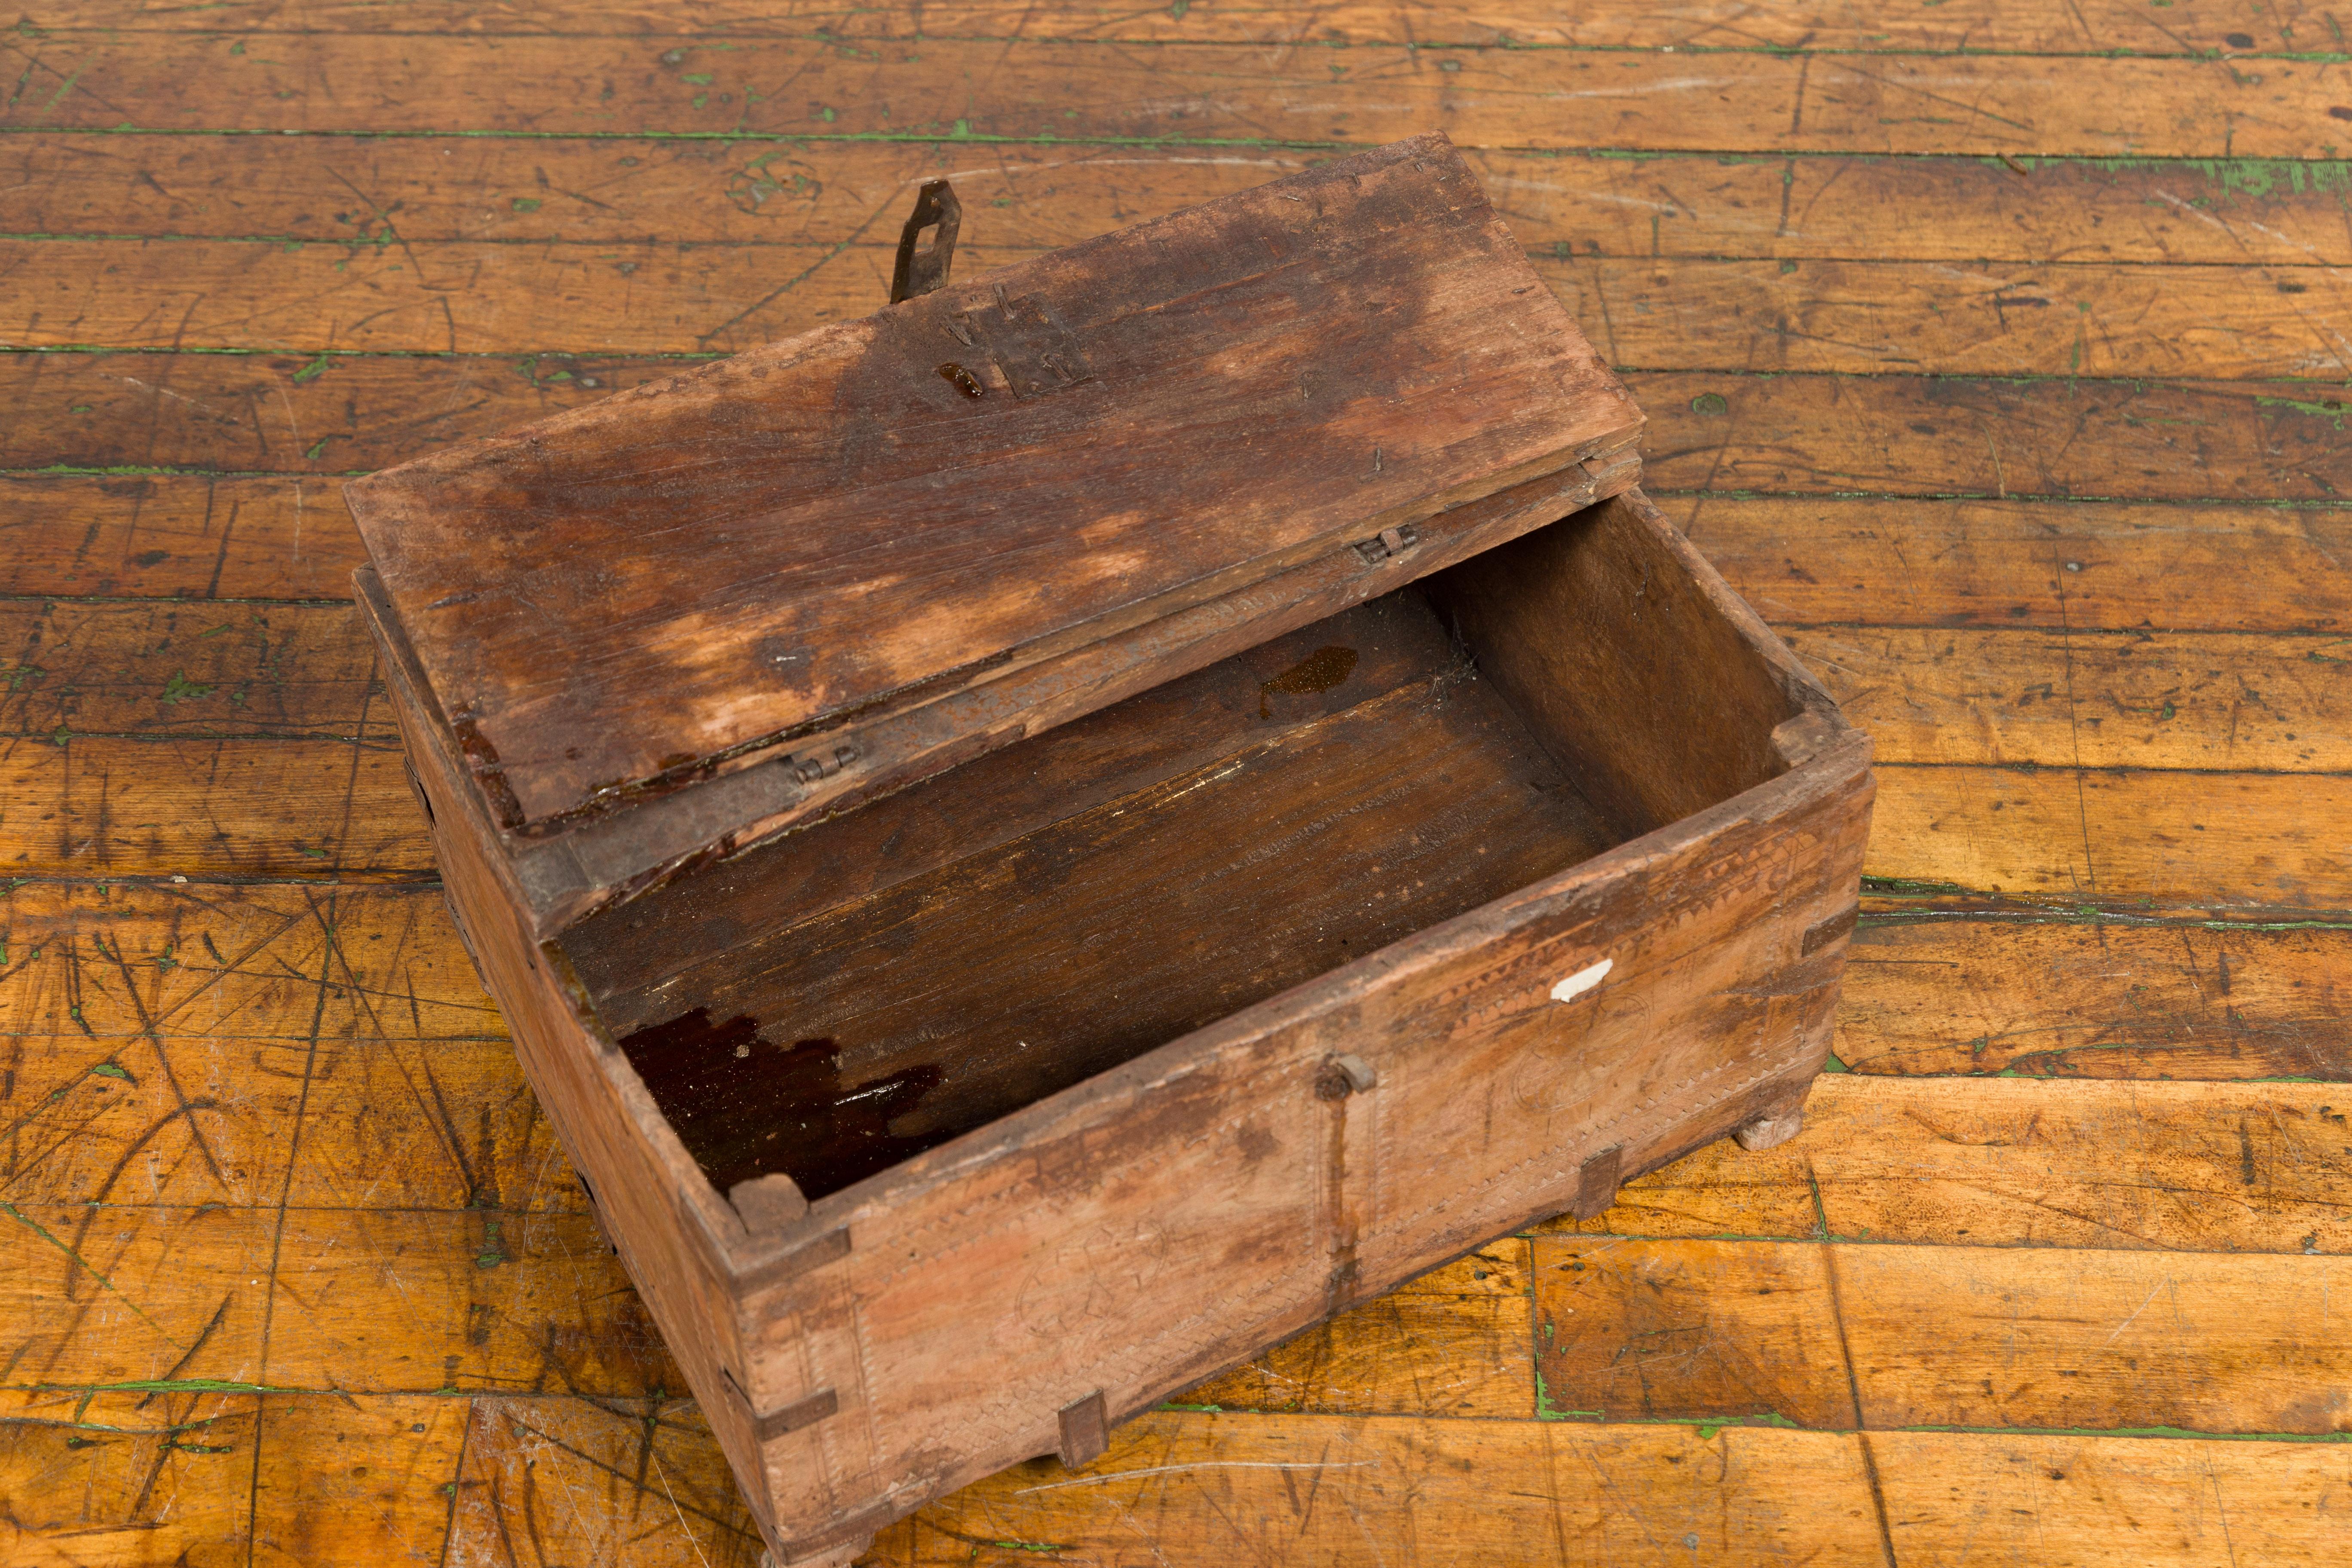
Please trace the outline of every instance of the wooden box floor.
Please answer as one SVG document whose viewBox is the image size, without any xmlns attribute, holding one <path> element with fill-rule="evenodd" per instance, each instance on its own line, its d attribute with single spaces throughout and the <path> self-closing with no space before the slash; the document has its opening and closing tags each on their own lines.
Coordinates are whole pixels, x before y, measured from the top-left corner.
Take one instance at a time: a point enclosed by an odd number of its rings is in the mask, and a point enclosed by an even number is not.
<svg viewBox="0 0 2352 1568">
<path fill-rule="evenodd" d="M 2352 1484 L 2352 443 L 2344 434 L 2352 317 L 2352 62 L 2321 11 L 2198 0 L 1558 6 L 926 4 L 856 9 L 719 1 L 86 3 L 17 25 L 0 111 L 0 647 L 5 1192 L 0 1198 L 0 1560 L 12 1563 L 749 1565 L 758 1548 L 724 1465 L 552 1142 L 446 919 L 347 583 L 359 554 L 340 479 L 879 303 L 915 184 L 946 173 L 963 196 L 966 268 L 1081 238 L 1349 150 L 1439 127 L 1460 142 L 1533 260 L 1651 415 L 1645 486 L 1877 739 L 1876 835 L 1835 1050 L 1800 1139 L 1763 1155 L 1717 1145 L 1631 1185 L 1608 1215 L 1507 1239 L 1137 1420 L 1084 1472 L 1024 1465 L 886 1531 L 869 1561 L 904 1563 L 2323 1563 L 2344 1560 Z"/>
</svg>

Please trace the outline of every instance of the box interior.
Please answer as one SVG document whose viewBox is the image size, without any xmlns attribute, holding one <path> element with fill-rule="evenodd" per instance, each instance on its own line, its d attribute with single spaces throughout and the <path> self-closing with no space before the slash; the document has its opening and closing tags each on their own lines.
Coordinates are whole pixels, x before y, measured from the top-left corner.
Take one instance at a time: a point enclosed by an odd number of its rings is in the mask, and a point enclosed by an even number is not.
<svg viewBox="0 0 2352 1568">
<path fill-rule="evenodd" d="M 1782 770 L 1769 731 L 1797 710 L 1772 669 L 1699 588 L 1645 503 L 1620 498 L 1357 607 L 887 796 L 689 873 L 566 931 L 561 942 L 606 1024 L 678 1135 L 719 1190 L 771 1171 L 789 1174 L 813 1201 L 1228 1015 L 1735 795 Z"/>
</svg>

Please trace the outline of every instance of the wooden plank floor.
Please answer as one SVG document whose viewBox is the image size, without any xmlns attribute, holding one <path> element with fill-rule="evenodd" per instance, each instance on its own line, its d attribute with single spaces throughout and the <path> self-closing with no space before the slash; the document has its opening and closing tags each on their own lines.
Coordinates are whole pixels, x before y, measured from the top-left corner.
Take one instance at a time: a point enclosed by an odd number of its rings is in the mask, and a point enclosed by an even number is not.
<svg viewBox="0 0 2352 1568">
<path fill-rule="evenodd" d="M 560 0 L 532 7 L 444 0 L 87 0 L 26 11 L 0 70 L 0 870 L 6 1194 L 0 1205 L 0 1561 L 12 1564 L 751 1564 L 758 1548 L 715 1446 L 580 1197 L 446 919 L 346 583 L 357 556 L 340 479 L 881 302 L 894 232 L 920 177 L 955 176 L 971 267 L 1070 241 L 1402 134 L 1442 126 L 1464 144 L 1532 259 L 1649 409 L 1652 490 L 1877 738 L 1883 783 L 1836 1054 L 1800 1140 L 1763 1156 L 1715 1147 L 1633 1185 L 1606 1216 L 1505 1240 L 1137 1421 L 1083 1474 L 1024 1465 L 886 1532 L 877 1563 L 2329 1564 L 2352 1557 L 2352 1348 L 2332 1315 L 2352 1292 L 2352 14 L 2315 0 L 1694 0 L 1689 4 L 994 0 Z"/>
</svg>

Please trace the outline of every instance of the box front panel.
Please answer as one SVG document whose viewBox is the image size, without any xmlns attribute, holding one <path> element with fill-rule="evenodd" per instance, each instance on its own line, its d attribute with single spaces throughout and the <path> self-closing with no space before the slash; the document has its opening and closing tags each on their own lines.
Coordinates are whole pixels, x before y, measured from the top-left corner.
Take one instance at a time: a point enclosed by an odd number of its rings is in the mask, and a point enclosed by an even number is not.
<svg viewBox="0 0 2352 1568">
<path fill-rule="evenodd" d="M 871 1469 L 842 1483 L 845 1508 L 864 1496 L 899 1513 L 946 1489 L 1062 1446 L 1057 1412 L 1098 1392 L 1113 1421 L 1325 1314 L 1331 1297 L 1329 1173 L 1343 1108 L 1317 1095 L 1311 1061 L 1275 1058 L 1261 1046 L 1227 1052 L 1174 1080 L 1106 1098 L 1063 1119 L 1060 1127 L 894 1205 L 879 1205 L 852 1219 L 853 1252 L 792 1291 L 816 1292 L 836 1270 L 849 1298 L 867 1401 L 826 1421 L 831 1453 L 863 1458 Z M 793 1356 L 793 1318 L 754 1324 L 761 1358 Z M 781 1535 L 800 1536 L 779 1498 Z"/>
</svg>

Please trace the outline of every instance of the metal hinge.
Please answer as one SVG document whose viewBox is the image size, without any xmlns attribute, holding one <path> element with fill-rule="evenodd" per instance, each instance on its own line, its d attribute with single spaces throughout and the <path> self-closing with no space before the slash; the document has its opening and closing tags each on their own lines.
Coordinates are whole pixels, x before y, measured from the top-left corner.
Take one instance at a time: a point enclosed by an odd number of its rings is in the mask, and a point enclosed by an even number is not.
<svg viewBox="0 0 2352 1568">
<path fill-rule="evenodd" d="M 1420 542 L 1418 531 L 1412 525 L 1407 524 L 1384 530 L 1373 538 L 1357 542 L 1353 547 L 1366 564 L 1374 563 L 1402 552 Z"/>
<path fill-rule="evenodd" d="M 811 784 L 836 775 L 845 767 L 859 759 L 856 747 L 845 744 L 834 748 L 830 753 L 816 753 L 791 759 L 789 764 L 802 782 Z"/>
</svg>

